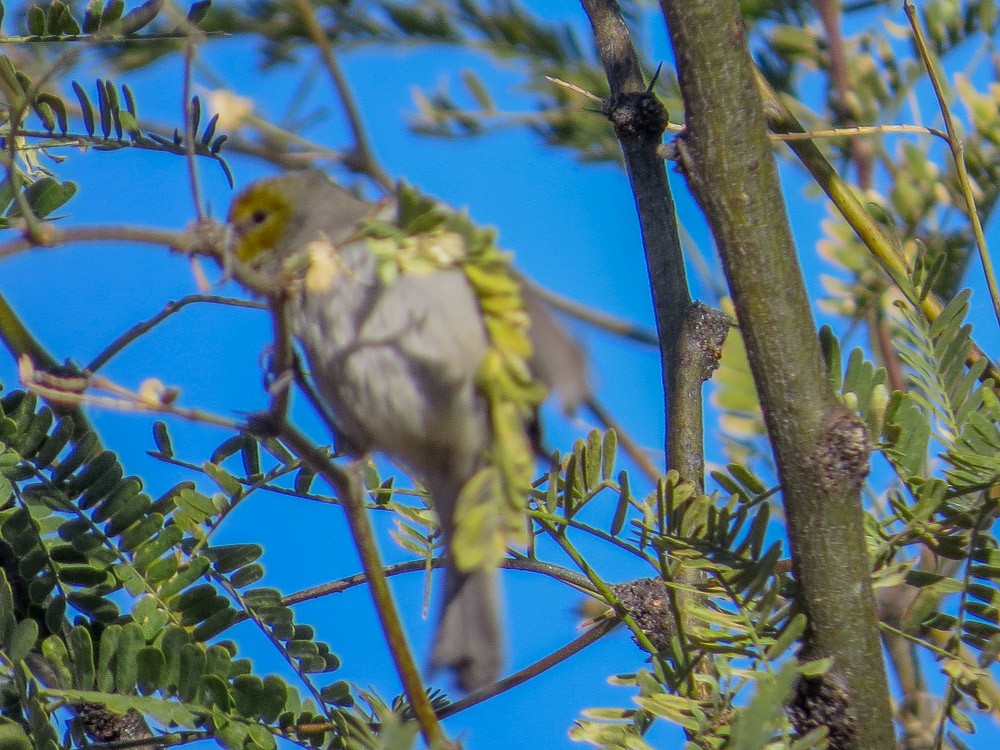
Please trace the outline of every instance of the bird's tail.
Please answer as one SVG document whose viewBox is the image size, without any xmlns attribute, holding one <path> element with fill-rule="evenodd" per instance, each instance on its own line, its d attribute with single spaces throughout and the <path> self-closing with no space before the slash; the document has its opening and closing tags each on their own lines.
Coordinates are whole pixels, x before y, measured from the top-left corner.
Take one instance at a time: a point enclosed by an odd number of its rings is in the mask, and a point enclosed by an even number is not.
<svg viewBox="0 0 1000 750">
<path fill-rule="evenodd" d="M 497 680 L 502 662 L 502 638 L 497 577 L 495 569 L 487 568 L 462 573 L 450 565 L 446 569 L 445 595 L 440 613 L 431 660 L 433 668 L 447 668 L 453 671 L 462 690 L 467 692 L 479 689 Z"/>
</svg>

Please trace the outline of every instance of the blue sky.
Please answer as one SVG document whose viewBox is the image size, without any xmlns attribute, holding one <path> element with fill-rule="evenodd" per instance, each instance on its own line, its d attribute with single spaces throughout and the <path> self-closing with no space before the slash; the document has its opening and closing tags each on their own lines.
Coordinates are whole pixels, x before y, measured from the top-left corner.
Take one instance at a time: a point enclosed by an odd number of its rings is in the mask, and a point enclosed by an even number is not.
<svg viewBox="0 0 1000 750">
<path fill-rule="evenodd" d="M 410 87 L 434 88 L 444 79 L 456 83 L 462 67 L 474 68 L 491 85 L 501 107 L 524 109 L 529 103 L 516 89 L 521 77 L 515 66 L 499 70 L 479 55 L 453 50 L 427 50 L 396 54 L 356 53 L 343 59 L 377 152 L 389 172 L 499 228 L 501 245 L 514 251 L 521 269 L 556 291 L 646 325 L 653 325 L 648 288 L 632 198 L 624 175 L 613 165 L 579 165 L 569 152 L 546 149 L 529 133 L 511 130 L 468 141 L 442 141 L 409 134 L 404 119 L 413 109 Z M 157 248 L 96 244 L 30 252 L 4 261 L 0 290 L 55 357 L 84 363 L 129 326 L 158 312 L 167 301 L 198 291 L 187 261 Z M 259 358 L 270 336 L 266 317 L 255 311 L 200 305 L 190 307 L 127 349 L 107 366 L 103 374 L 129 388 L 152 376 L 181 388 L 181 404 L 235 417 L 265 405 Z M 469 736 L 469 748 L 570 747 L 566 731 L 585 706 L 629 706 L 631 690 L 607 686 L 607 676 L 640 668 L 644 657 L 618 632 L 553 670 L 446 723 L 450 733 Z M 194 218 L 184 160 L 174 156 L 125 151 L 114 153 L 70 153 L 56 173 L 79 183 L 81 192 L 63 209 L 67 225 L 124 223 L 180 229 Z M 359 569 L 338 508 L 259 494 L 238 509 L 216 537 L 217 543 L 258 542 L 265 546 L 266 583 L 290 592 L 353 573 Z M 663 443 L 659 364 L 655 352 L 577 324 L 570 324 L 588 351 L 599 396 L 641 443 L 656 451 Z M 389 696 L 399 691 L 365 590 L 297 606 L 297 621 L 312 623 L 343 661 L 339 676 Z M 546 579 L 524 574 L 504 575 L 511 671 L 527 665 L 576 637 L 578 595 Z M 299 70 L 285 65 L 263 74 L 247 62 L 253 57 L 244 41 L 208 42 L 200 56 L 238 93 L 251 96 L 266 113 L 285 112 Z M 191 474 L 149 459 L 151 416 L 92 410 L 94 422 L 130 472 L 142 476 L 154 497 Z M 134 87 L 141 114 L 163 122 L 180 123 L 181 80 L 179 63 L 171 60 L 117 79 Z M 814 249 L 826 211 L 818 201 L 802 201 L 802 178 L 786 168 L 783 178 L 810 292 L 819 294 L 819 267 Z M 392 581 L 418 658 L 426 659 L 433 622 L 419 618 L 422 577 L 413 574 Z M 228 435 L 214 428 L 170 421 L 178 454 L 198 461 Z M 680 220 L 711 260 L 710 241 L 679 176 L 670 171 Z M 232 633 L 263 672 L 285 670 L 279 658 L 249 625 Z M 592 426 L 585 418 L 568 421 L 548 410 L 547 443 L 566 450 Z M 206 197 L 215 215 L 223 215 L 232 195 L 218 168 L 204 160 L 199 168 Z M 651 574 L 599 549 L 594 561 L 605 578 L 615 581 Z M 308 130 L 307 136 L 335 147 L 344 143 L 345 131 L 335 116 Z M 274 170 L 267 165 L 233 156 L 231 162 L 238 187 Z M 660 25 L 646 29 L 654 59 L 672 60 Z M 378 518 L 385 557 L 392 562 L 408 557 L 389 539 L 387 518 Z M 13 363 L 0 357 L 0 380 L 8 389 L 17 383 Z M 584 22 L 577 4 L 560 2 L 548 10 Z M 706 448 L 711 460 L 723 460 L 709 416 Z M 712 303 L 696 274 L 689 270 L 693 296 Z M 331 94 L 324 81 L 316 89 L 313 103 L 320 106 Z M 678 734 L 663 729 L 652 737 L 674 747 Z M 106 74 L 95 65 L 76 76 L 83 82 Z M 316 427 L 306 411 L 298 411 L 304 423 Z M 238 294 L 230 285 L 219 292 Z"/>
</svg>

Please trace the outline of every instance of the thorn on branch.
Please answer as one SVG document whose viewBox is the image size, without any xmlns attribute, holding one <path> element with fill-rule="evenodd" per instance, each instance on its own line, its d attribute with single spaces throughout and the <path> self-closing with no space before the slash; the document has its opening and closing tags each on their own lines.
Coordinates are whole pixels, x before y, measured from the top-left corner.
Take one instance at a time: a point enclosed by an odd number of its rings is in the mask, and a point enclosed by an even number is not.
<svg viewBox="0 0 1000 750">
<path fill-rule="evenodd" d="M 651 93 L 658 79 L 662 69 L 663 64 L 662 62 L 658 64 L 656 69 L 647 87 L 646 93 Z"/>
</svg>

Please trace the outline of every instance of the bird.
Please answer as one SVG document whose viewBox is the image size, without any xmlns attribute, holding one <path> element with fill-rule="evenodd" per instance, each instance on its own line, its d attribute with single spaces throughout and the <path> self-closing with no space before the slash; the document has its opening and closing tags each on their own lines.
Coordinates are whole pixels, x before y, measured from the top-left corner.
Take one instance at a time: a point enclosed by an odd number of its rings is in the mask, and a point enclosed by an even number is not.
<svg viewBox="0 0 1000 750">
<path fill-rule="evenodd" d="M 235 260 L 288 286 L 289 320 L 318 390 L 334 418 L 337 434 L 351 455 L 386 454 L 426 489 L 446 545 L 445 582 L 431 655 L 431 667 L 450 669 L 462 691 L 473 691 L 496 681 L 502 668 L 504 646 L 496 569 L 510 543 L 526 543 L 527 528 L 523 513 L 534 469 L 532 433 L 546 389 L 533 374 L 529 316 L 509 255 L 496 248 L 494 234 L 473 224 L 468 218 L 402 184 L 391 198 L 376 203 L 361 199 L 321 171 L 312 169 L 285 173 L 249 184 L 232 202 L 228 215 Z"/>
</svg>

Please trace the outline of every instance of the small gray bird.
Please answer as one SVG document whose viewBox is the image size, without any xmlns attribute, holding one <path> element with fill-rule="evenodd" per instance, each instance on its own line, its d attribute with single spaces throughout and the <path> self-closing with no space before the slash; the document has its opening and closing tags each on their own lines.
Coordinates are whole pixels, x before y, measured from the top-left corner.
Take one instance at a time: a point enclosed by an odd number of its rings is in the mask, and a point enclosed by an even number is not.
<svg viewBox="0 0 1000 750">
<path fill-rule="evenodd" d="M 496 680 L 502 664 L 502 637 L 495 568 L 512 536 L 523 540 L 524 519 L 504 505 L 503 495 L 521 494 L 520 507 L 525 503 L 533 469 L 528 433 L 544 391 L 520 365 L 531 357 L 526 335 L 527 313 L 507 257 L 491 248 L 483 265 L 468 270 L 471 237 L 477 242 L 487 234 L 471 234 L 451 219 L 429 220 L 442 213 L 440 205 L 417 221 L 401 216 L 400 200 L 374 204 L 359 199 L 321 173 L 310 169 L 250 184 L 234 201 L 229 211 L 237 258 L 271 277 L 297 279 L 290 304 L 293 332 L 303 346 L 313 376 L 353 453 L 383 452 L 407 469 L 428 491 L 449 551 L 446 583 L 432 656 L 433 666 L 452 668 L 462 689 L 470 692 Z M 418 223 L 421 230 L 406 235 Z"/>
</svg>

